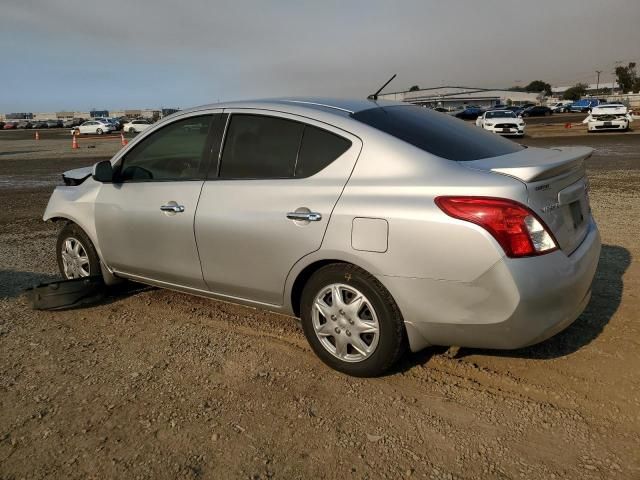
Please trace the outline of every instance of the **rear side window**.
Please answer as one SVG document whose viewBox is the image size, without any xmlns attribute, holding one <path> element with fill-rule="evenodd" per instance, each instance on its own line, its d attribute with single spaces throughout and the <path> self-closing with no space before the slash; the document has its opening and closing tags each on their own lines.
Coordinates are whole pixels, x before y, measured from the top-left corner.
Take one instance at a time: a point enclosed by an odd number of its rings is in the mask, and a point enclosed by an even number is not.
<svg viewBox="0 0 640 480">
<path fill-rule="evenodd" d="M 220 170 L 220 178 L 230 179 L 290 178 L 294 176 L 295 165 L 304 125 L 298 122 L 280 118 L 256 115 L 234 114 L 231 118 L 224 145 Z"/>
<path fill-rule="evenodd" d="M 327 131 L 295 121 L 281 118 L 250 114 L 233 114 L 227 131 L 222 154 L 219 177 L 225 179 L 267 179 L 302 178 L 314 175 L 327 166 L 352 146 L 350 141 Z"/>
<path fill-rule="evenodd" d="M 434 155 L 450 160 L 459 161 L 469 161 L 504 155 L 519 151 L 524 148 L 516 143 L 466 123 L 459 119 L 423 107 L 399 105 L 398 106 L 380 107 L 365 110 L 352 114 L 352 118 L 362 122 Z"/>
<path fill-rule="evenodd" d="M 318 128 L 306 125 L 304 131 L 295 171 L 295 177 L 308 177 L 314 175 L 323 169 L 331 163 L 350 148 L 351 142 L 337 135 Z"/>
</svg>

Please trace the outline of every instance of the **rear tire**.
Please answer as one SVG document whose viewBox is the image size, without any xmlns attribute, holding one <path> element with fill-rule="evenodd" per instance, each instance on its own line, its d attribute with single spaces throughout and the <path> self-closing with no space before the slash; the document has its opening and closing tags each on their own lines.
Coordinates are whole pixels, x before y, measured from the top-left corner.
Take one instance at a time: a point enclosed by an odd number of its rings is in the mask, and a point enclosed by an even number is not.
<svg viewBox="0 0 640 480">
<path fill-rule="evenodd" d="M 99 127 L 96 131 L 96 132 L 98 135 L 102 135 L 103 134 L 103 130 L 100 128 Z"/>
<path fill-rule="evenodd" d="M 90 239 L 82 229 L 77 225 L 73 223 L 69 223 L 59 232 L 56 247 L 56 254 L 59 270 L 62 276 L 66 279 L 78 278 L 96 275 L 101 275 L 100 261 L 94 246 Z"/>
<path fill-rule="evenodd" d="M 359 377 L 373 377 L 382 375 L 392 367 L 403 354 L 406 346 L 406 336 L 403 319 L 398 307 L 391 295 L 381 283 L 371 274 L 351 264 L 330 264 L 315 272 L 304 287 L 301 302 L 301 318 L 303 330 L 311 347 L 321 360 L 330 367 L 346 374 Z"/>
</svg>

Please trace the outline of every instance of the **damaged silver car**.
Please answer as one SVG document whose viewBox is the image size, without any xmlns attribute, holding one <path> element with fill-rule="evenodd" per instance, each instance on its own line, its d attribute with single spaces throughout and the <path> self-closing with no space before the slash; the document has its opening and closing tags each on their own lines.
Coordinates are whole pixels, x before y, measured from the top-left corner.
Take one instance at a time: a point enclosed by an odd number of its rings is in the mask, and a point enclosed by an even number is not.
<svg viewBox="0 0 640 480">
<path fill-rule="evenodd" d="M 402 103 L 311 98 L 239 102 L 202 106 L 171 115 L 141 133 L 111 159 L 89 168 L 65 173 L 65 185 L 54 189 L 43 219 L 62 223 L 56 251 L 61 272 L 67 279 L 99 274 L 109 284 L 125 279 L 300 317 L 305 335 L 316 354 L 332 368 L 357 376 L 378 376 L 393 366 L 408 346 L 413 352 L 434 345 L 513 349 L 539 342 L 564 329 L 578 317 L 588 302 L 600 252 L 600 237 L 589 206 L 584 161 L 592 154 L 589 148 L 530 149 L 435 111 Z"/>
</svg>

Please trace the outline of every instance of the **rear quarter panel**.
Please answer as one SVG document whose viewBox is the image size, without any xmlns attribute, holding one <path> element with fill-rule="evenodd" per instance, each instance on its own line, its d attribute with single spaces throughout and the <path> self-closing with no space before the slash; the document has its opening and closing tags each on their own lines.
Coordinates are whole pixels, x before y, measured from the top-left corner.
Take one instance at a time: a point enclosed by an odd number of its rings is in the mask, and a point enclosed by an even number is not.
<svg viewBox="0 0 640 480">
<path fill-rule="evenodd" d="M 521 182 L 505 176 L 469 170 L 460 166 L 457 162 L 441 159 L 386 135 L 373 135 L 365 138 L 363 148 L 353 173 L 333 213 L 320 251 L 307 258 L 293 270 L 299 270 L 319 257 L 341 259 L 358 265 L 375 275 L 414 277 L 461 281 L 471 281 L 484 273 L 505 254 L 500 246 L 485 230 L 476 225 L 451 218 L 442 212 L 434 203 L 435 197 L 442 195 L 479 195 L 511 198 L 521 202 L 526 202 L 526 190 Z M 355 250 L 351 242 L 352 224 L 355 217 L 383 219 L 388 223 L 388 249 L 384 252 L 371 252 Z"/>
</svg>

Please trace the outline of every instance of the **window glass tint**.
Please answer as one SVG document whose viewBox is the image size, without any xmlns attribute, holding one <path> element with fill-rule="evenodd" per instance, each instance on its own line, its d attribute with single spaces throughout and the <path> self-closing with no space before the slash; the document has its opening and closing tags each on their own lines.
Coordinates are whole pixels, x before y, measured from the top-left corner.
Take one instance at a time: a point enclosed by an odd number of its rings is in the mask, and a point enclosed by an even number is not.
<svg viewBox="0 0 640 480">
<path fill-rule="evenodd" d="M 120 177 L 122 181 L 158 181 L 203 179 L 203 155 L 210 123 L 212 119 L 211 115 L 187 118 L 170 124 L 146 138 L 125 156 L 121 169 Z"/>
<path fill-rule="evenodd" d="M 286 178 L 293 177 L 295 163 L 304 125 L 298 122 L 267 116 L 235 114 L 231 118 L 227 133 L 222 156 L 220 174 L 220 178 L 251 178 L 255 179 L 266 178 Z"/>
<path fill-rule="evenodd" d="M 353 118 L 428 152 L 446 159 L 458 161 L 468 161 L 514 153 L 524 148 L 516 143 L 447 115 L 421 107 L 399 105 L 401 106 L 381 107 L 365 110 L 352 114 Z"/>
<path fill-rule="evenodd" d="M 295 177 L 308 177 L 314 175 L 327 166 L 345 152 L 351 146 L 351 142 L 339 136 L 321 129 L 307 125 L 305 128 L 296 166 Z"/>
</svg>

